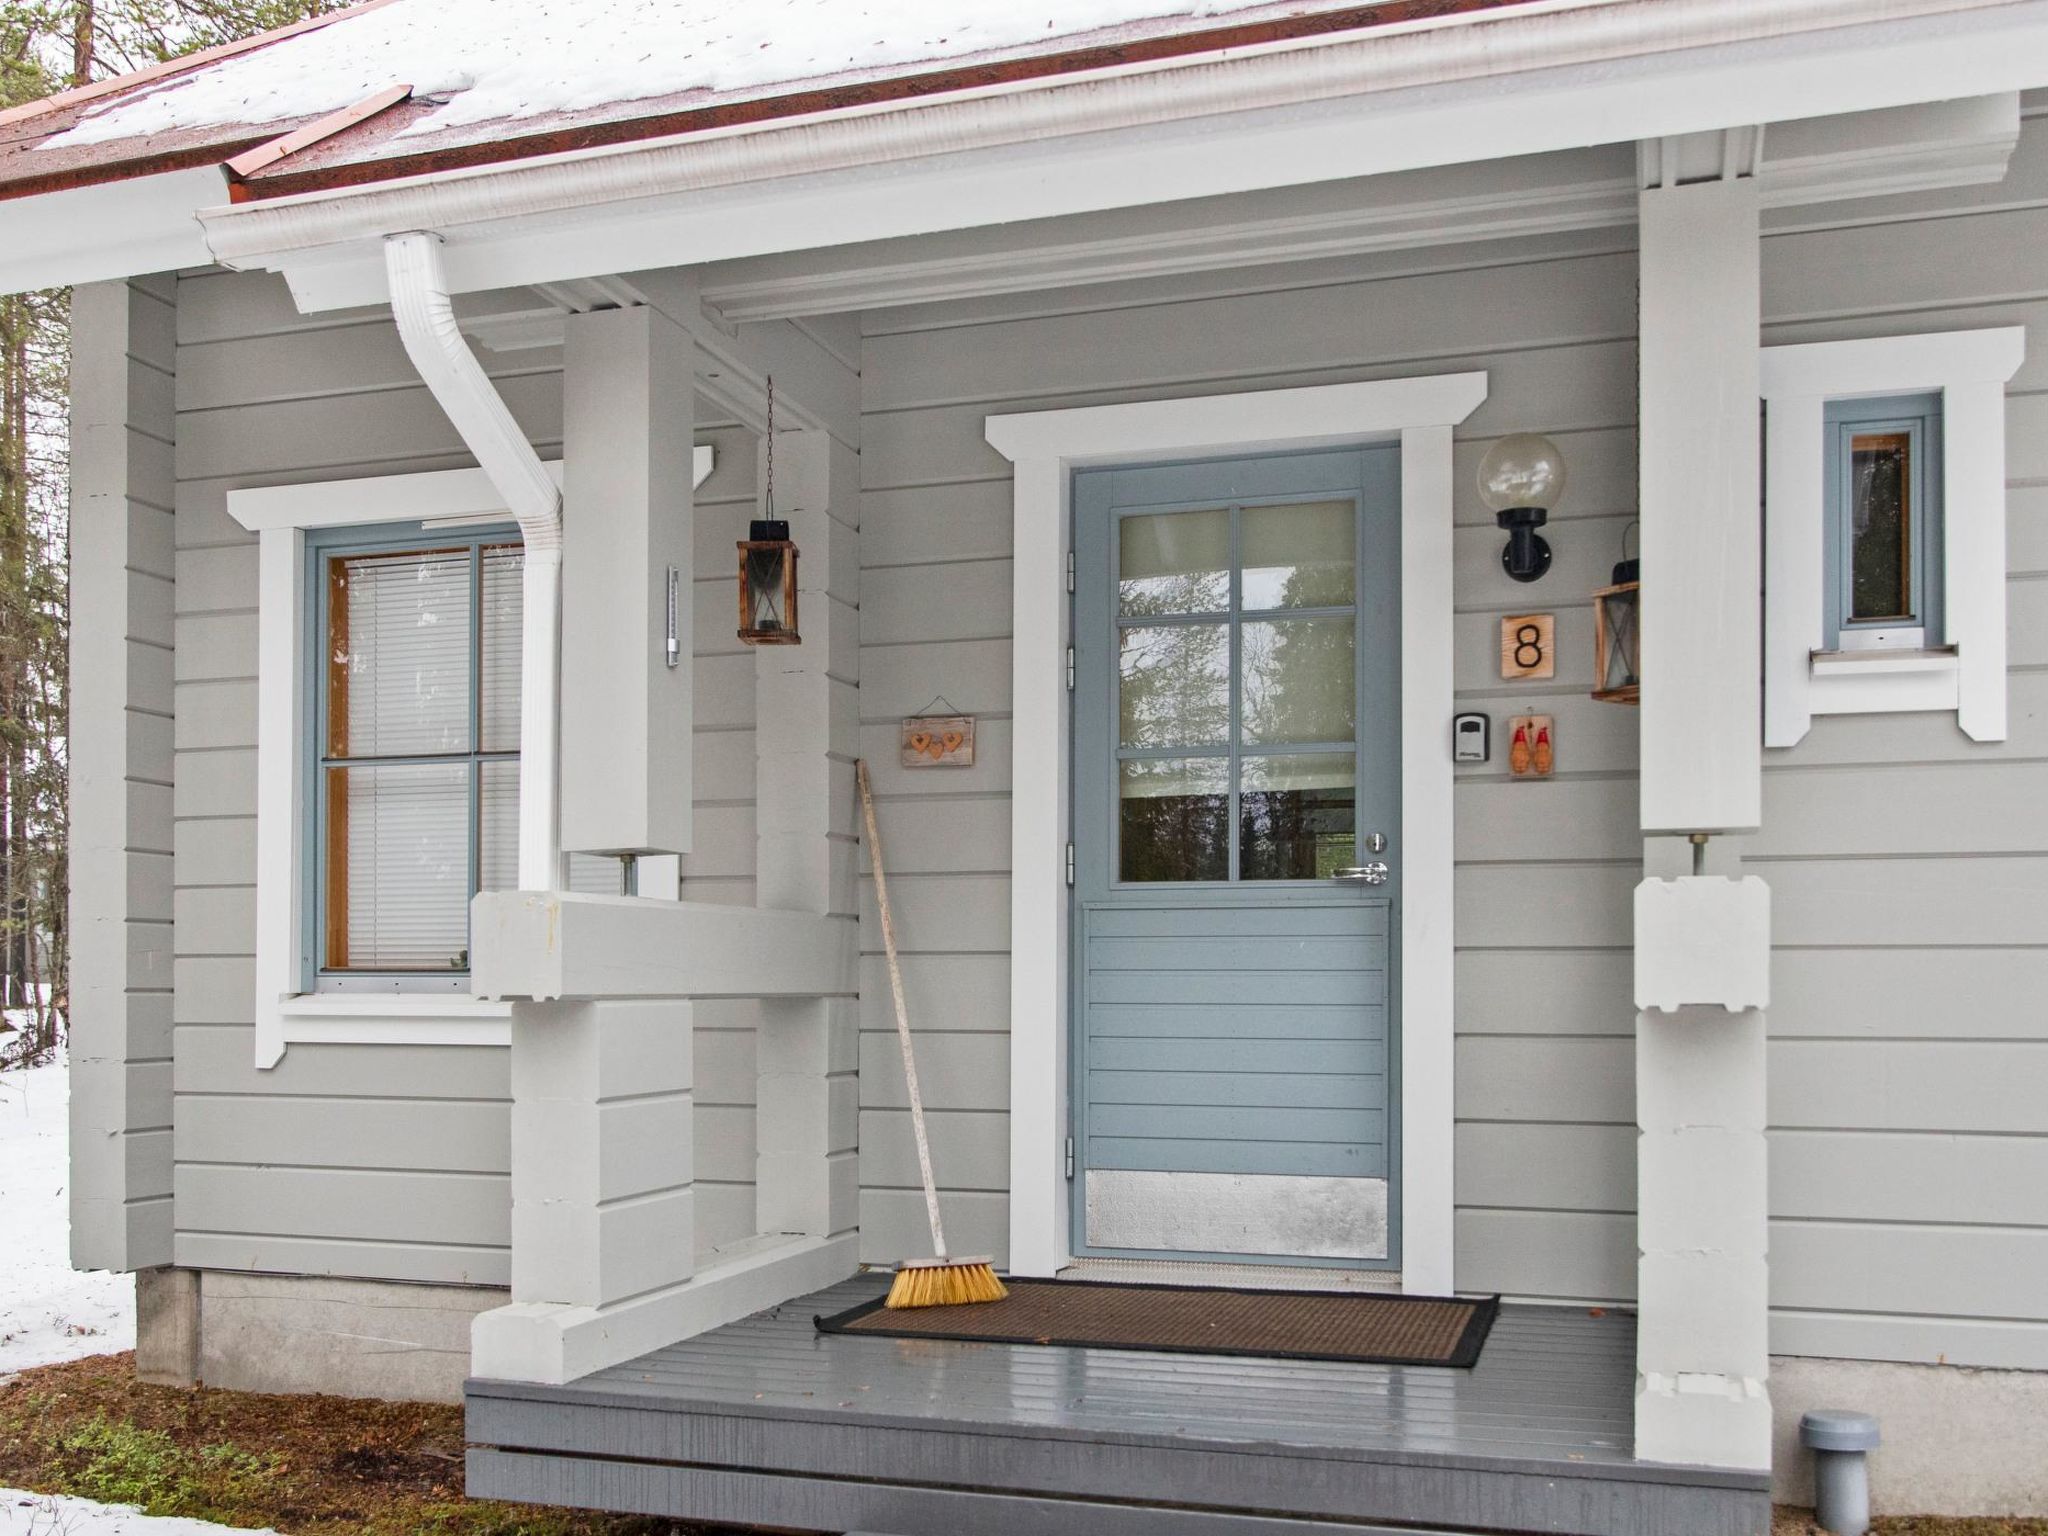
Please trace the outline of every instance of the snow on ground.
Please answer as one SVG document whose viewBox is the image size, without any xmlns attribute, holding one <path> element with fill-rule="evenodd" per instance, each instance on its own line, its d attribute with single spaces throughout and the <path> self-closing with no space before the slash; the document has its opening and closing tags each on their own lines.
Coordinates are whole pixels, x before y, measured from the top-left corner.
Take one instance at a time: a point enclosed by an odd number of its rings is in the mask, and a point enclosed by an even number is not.
<svg viewBox="0 0 2048 1536">
<path fill-rule="evenodd" d="M 0 1072 L 0 1377 L 27 1367 L 134 1347 L 134 1279 L 126 1275 L 75 1272 L 69 1265 L 68 1070 L 62 1058 L 49 1066 Z M 0 1536 L 15 1536 L 29 1526 L 9 1526 L 0 1513 Z M 64 1526 L 37 1526 L 38 1535 L 72 1529 Z"/>
<path fill-rule="evenodd" d="M 79 145 L 178 128 L 277 122 L 340 110 L 398 82 L 412 85 L 415 99 L 448 96 L 447 103 L 404 132 L 430 133 L 465 124 L 580 110 L 697 90 L 727 93 L 1039 45 L 1073 34 L 1145 20 L 1322 9 L 1337 0 L 1273 4 L 1247 0 L 920 0 L 438 0 L 399 2 L 203 68 L 94 112 L 45 147 Z"/>
<path fill-rule="evenodd" d="M 144 1516 L 130 1506 L 107 1505 L 79 1498 L 33 1494 L 12 1489 L 0 1489 L 0 1536 L 214 1536 L 231 1528 L 198 1520 Z M 243 1532 L 241 1536 L 275 1536 L 275 1533 Z"/>
</svg>

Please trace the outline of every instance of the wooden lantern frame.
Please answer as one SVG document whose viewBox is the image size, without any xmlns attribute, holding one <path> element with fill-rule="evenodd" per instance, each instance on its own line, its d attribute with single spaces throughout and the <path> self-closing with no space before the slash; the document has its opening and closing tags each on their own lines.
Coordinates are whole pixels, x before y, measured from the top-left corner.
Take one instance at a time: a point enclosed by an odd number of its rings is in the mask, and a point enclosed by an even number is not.
<svg viewBox="0 0 2048 1536">
<path fill-rule="evenodd" d="M 1641 584 L 1638 580 L 1614 584 L 1597 590 L 1592 594 L 1595 617 L 1595 637 L 1596 651 L 1594 700 L 1626 704 L 1639 704 L 1641 683 Z M 1624 595 L 1628 596 L 1634 608 L 1635 618 L 1631 633 L 1633 653 L 1631 670 L 1637 681 L 1616 687 L 1605 687 L 1611 636 L 1608 617 L 1608 602 Z"/>
<path fill-rule="evenodd" d="M 798 550 L 795 543 L 787 539 L 738 541 L 739 595 L 738 599 L 739 639 L 748 645 L 801 644 L 798 614 Z M 786 554 L 783 570 L 783 610 L 787 628 L 775 630 L 749 628 L 750 604 L 749 557 L 756 553 Z"/>
</svg>

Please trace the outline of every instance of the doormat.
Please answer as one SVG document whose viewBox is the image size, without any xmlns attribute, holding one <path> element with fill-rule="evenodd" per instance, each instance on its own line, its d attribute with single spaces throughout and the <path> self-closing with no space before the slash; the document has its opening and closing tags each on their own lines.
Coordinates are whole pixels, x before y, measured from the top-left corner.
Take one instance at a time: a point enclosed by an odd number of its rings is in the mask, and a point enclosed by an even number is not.
<svg viewBox="0 0 2048 1536">
<path fill-rule="evenodd" d="M 1189 1286 L 1012 1278 L 1007 1298 L 999 1302 L 890 1311 L 880 1297 L 814 1322 L 822 1333 L 953 1341 L 1048 1345 L 1286 1359 L 1468 1368 L 1475 1364 L 1498 1309 L 1498 1297 L 1476 1300 L 1328 1292 L 1249 1290 Z"/>
</svg>

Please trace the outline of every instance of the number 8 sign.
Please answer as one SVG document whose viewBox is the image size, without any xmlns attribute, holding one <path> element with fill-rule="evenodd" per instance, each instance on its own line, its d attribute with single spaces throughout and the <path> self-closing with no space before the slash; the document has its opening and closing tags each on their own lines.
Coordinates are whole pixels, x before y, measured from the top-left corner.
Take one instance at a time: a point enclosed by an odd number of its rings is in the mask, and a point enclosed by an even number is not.
<svg viewBox="0 0 2048 1536">
<path fill-rule="evenodd" d="M 1555 618 L 1553 614 L 1531 614 L 1505 617 L 1501 620 L 1500 675 L 1504 680 L 1549 679 L 1555 676 L 1554 633 Z"/>
</svg>

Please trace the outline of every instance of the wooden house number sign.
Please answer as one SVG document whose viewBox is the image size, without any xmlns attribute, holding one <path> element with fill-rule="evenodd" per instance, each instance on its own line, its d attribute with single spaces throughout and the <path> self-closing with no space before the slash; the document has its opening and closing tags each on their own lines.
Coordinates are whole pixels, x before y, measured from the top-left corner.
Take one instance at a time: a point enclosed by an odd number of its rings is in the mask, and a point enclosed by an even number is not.
<svg viewBox="0 0 2048 1536">
<path fill-rule="evenodd" d="M 1505 617 L 1500 622 L 1500 675 L 1504 681 L 1551 679 L 1555 674 L 1555 617 L 1551 614 L 1527 614 Z"/>
<path fill-rule="evenodd" d="M 975 721 L 973 716 L 907 716 L 901 720 L 900 762 L 903 768 L 968 767 L 973 766 L 975 745 Z"/>
</svg>

